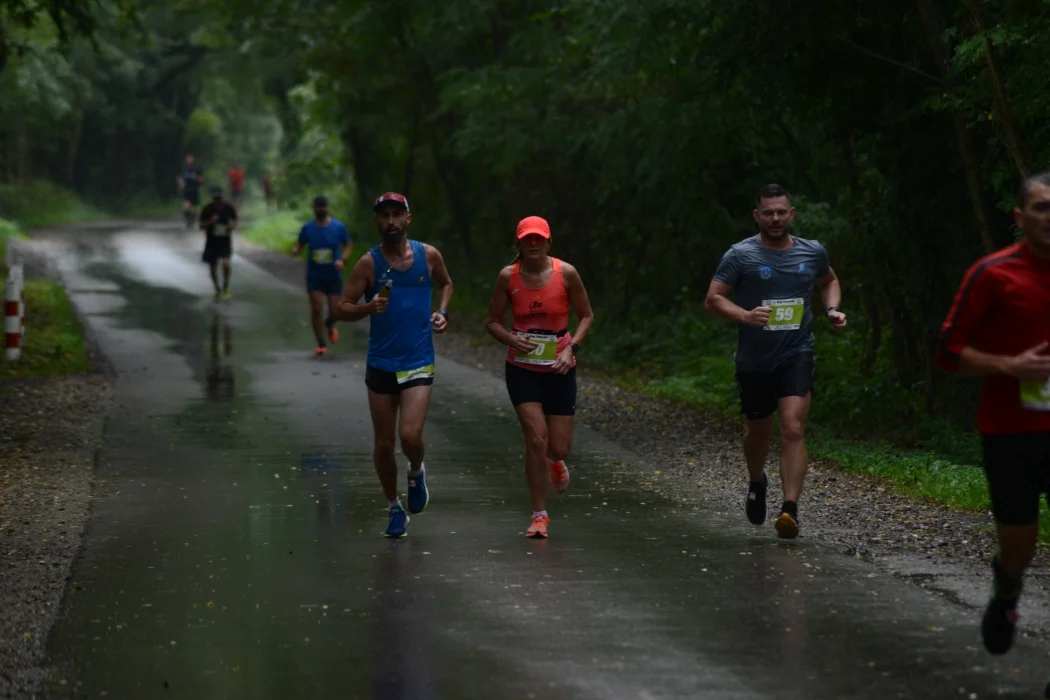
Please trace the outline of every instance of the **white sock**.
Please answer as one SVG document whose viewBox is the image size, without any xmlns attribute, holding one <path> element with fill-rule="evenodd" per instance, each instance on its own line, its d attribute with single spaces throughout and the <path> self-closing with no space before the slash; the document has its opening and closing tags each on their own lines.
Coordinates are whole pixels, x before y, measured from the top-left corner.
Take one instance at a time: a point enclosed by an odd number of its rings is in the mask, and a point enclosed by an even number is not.
<svg viewBox="0 0 1050 700">
<path fill-rule="evenodd" d="M 546 510 L 541 510 L 543 511 L 534 511 L 533 514 L 533 518 L 547 516 L 548 514 Z"/>
<path fill-rule="evenodd" d="M 425 470 L 425 465 L 421 463 L 419 470 L 413 470 L 409 469 L 407 473 L 409 478 L 415 478 L 422 474 Z"/>
<path fill-rule="evenodd" d="M 398 497 L 393 500 L 388 502 L 388 506 L 391 510 L 395 507 L 401 507 L 401 503 Z"/>
</svg>

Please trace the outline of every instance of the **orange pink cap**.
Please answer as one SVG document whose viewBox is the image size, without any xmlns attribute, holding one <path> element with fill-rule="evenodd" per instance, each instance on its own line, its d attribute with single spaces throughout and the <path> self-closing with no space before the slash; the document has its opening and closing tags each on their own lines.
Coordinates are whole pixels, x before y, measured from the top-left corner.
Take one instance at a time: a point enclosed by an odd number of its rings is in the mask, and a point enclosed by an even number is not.
<svg viewBox="0 0 1050 700">
<path fill-rule="evenodd" d="M 518 224 L 516 238 L 520 240 L 528 235 L 535 234 L 547 239 L 551 238 L 550 228 L 548 222 L 544 219 L 538 216 L 530 216 L 521 220 Z"/>
</svg>

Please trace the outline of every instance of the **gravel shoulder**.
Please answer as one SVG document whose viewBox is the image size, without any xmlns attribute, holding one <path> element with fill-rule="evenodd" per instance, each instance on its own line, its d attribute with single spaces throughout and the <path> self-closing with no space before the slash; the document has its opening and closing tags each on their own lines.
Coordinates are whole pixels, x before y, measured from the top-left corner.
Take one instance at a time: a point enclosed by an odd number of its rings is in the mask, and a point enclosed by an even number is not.
<svg viewBox="0 0 1050 700">
<path fill-rule="evenodd" d="M 844 556 L 855 557 L 955 603 L 968 613 L 979 613 L 986 602 L 991 580 L 987 561 L 995 548 L 994 523 L 990 512 L 976 514 L 957 511 L 935 502 L 896 495 L 889 484 L 846 471 L 832 462 L 811 463 L 800 507 L 802 530 L 798 546 L 829 546 Z M 617 385 L 613 379 L 587 370 L 585 353 L 580 355 L 579 421 L 645 458 L 661 475 L 663 491 L 702 504 L 707 510 L 728 518 L 744 520 L 743 503 L 747 483 L 740 440 L 742 425 L 717 421 L 683 405 L 631 392 Z M 437 353 L 497 376 L 503 376 L 503 352 L 485 332 L 480 322 L 453 319 L 448 333 L 436 338 Z M 1041 546 L 1027 578 L 1025 595 L 1020 605 L 1022 635 L 1050 639 L 1050 596 L 1046 595 L 1048 547 Z M 236 253 L 292 284 L 302 284 L 303 263 L 241 241 Z M 780 482 L 775 448 L 768 464 L 770 513 L 780 506 Z M 774 540 L 771 517 L 763 527 Z"/>
<path fill-rule="evenodd" d="M 35 697 L 45 676 L 44 657 L 48 635 L 56 618 L 89 517 L 95 452 L 100 444 L 110 396 L 110 379 L 102 372 L 45 379 L 10 379 L 0 381 L 0 612 L 0 697 Z M 27 277 L 50 276 L 47 260 L 28 245 L 23 245 Z"/>
</svg>

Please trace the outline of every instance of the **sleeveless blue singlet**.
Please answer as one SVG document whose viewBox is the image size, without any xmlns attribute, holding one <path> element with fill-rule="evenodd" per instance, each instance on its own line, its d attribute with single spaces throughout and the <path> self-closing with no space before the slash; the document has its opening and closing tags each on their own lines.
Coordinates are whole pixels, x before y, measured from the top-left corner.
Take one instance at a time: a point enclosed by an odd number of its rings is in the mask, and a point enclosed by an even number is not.
<svg viewBox="0 0 1050 700">
<path fill-rule="evenodd" d="M 409 240 L 413 256 L 413 265 L 405 272 L 398 272 L 389 266 L 378 245 L 370 249 L 375 269 L 375 285 L 366 294 L 366 301 L 370 301 L 389 278 L 392 282 L 391 294 L 386 313 L 370 315 L 370 332 L 367 365 L 376 369 L 394 373 L 417 369 L 434 363 L 434 350 L 431 332 L 431 278 L 423 244 L 417 241 Z"/>
</svg>

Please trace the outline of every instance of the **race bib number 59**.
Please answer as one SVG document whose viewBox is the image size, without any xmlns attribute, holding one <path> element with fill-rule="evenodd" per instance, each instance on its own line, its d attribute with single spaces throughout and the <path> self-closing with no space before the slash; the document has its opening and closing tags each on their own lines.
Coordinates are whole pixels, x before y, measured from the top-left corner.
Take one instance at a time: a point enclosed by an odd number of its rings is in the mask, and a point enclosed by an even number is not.
<svg viewBox="0 0 1050 700">
<path fill-rule="evenodd" d="M 799 298 L 779 300 L 763 300 L 762 305 L 770 308 L 771 312 L 764 330 L 771 331 L 787 331 L 800 329 L 805 311 L 804 299 Z"/>
<path fill-rule="evenodd" d="M 557 358 L 557 335 L 519 333 L 518 336 L 536 344 L 536 348 L 526 355 L 518 351 L 515 355 L 516 361 L 520 363 L 544 366 L 550 366 L 554 364 Z"/>
<path fill-rule="evenodd" d="M 1050 411 L 1050 381 L 1045 383 L 1033 382 L 1020 382 L 1021 400 L 1022 404 L 1026 409 L 1038 411 Z"/>
</svg>

